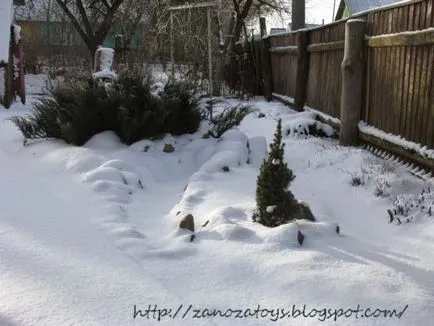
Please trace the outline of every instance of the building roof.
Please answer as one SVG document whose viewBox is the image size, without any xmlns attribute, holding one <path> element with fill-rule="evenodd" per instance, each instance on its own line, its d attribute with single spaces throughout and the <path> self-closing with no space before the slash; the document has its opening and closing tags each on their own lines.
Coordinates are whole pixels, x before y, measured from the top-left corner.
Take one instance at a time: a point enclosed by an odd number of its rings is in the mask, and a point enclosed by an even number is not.
<svg viewBox="0 0 434 326">
<path fill-rule="evenodd" d="M 392 4 L 400 2 L 405 2 L 405 0 L 349 0 L 341 0 L 339 7 L 337 12 L 336 19 L 342 18 L 346 6 L 349 12 L 350 16 L 357 13 L 366 11 L 386 6 Z"/>
<path fill-rule="evenodd" d="M 285 28 L 271 28 L 270 30 L 270 34 L 275 34 L 280 33 L 287 32 L 287 29 Z"/>
<path fill-rule="evenodd" d="M 13 17 L 13 11 L 12 0 L 1 0 L 0 3 L 0 64 L 8 62 L 9 52 L 10 35 L 11 31 L 11 25 Z"/>
</svg>

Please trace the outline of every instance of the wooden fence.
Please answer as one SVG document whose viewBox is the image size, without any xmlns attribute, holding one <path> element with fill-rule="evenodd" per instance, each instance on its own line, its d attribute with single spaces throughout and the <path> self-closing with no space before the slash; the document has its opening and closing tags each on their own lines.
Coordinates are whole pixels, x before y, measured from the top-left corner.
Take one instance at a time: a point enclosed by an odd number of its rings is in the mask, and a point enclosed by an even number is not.
<svg viewBox="0 0 434 326">
<path fill-rule="evenodd" d="M 434 148 L 434 16 L 433 12 L 434 0 L 416 0 L 367 12 L 350 17 L 366 21 L 363 60 L 362 98 L 360 120 L 387 133 L 398 135 L 428 148 Z M 282 95 L 292 98 L 296 108 L 301 110 L 305 105 L 336 118 L 341 118 L 342 72 L 342 63 L 344 56 L 346 19 L 316 28 L 270 36 L 262 41 L 267 49 L 262 54 L 270 63 L 271 69 L 263 69 L 264 92 L 267 97 Z"/>
</svg>

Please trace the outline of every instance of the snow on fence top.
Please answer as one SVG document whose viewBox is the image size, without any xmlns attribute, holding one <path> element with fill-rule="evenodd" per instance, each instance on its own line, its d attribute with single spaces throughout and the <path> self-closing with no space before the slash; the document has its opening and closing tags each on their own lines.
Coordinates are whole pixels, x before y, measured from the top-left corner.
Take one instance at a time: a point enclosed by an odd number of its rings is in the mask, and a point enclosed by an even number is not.
<svg viewBox="0 0 434 326">
<path fill-rule="evenodd" d="M 13 13 L 12 0 L 1 0 L 0 3 L 0 63 L 8 61 L 9 52 L 10 32 L 10 28 L 12 21 Z"/>
<path fill-rule="evenodd" d="M 434 149 L 429 149 L 425 146 L 423 146 L 414 142 L 409 141 L 402 137 L 395 135 L 390 134 L 380 130 L 372 126 L 367 125 L 366 123 L 361 121 L 358 125 L 360 131 L 385 140 L 389 142 L 407 149 L 413 150 L 417 153 L 422 156 L 430 159 L 434 159 Z"/>
</svg>

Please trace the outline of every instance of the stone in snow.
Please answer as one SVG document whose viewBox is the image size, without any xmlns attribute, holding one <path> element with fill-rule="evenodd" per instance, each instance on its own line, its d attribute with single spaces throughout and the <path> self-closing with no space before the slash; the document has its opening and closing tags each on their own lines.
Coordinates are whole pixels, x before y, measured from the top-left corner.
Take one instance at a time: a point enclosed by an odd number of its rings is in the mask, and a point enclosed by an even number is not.
<svg viewBox="0 0 434 326">
<path fill-rule="evenodd" d="M 163 150 L 163 152 L 167 153 L 171 153 L 175 151 L 175 149 L 173 145 L 168 143 L 165 143 Z"/>
<path fill-rule="evenodd" d="M 189 231 L 194 232 L 194 218 L 192 214 L 188 214 L 182 219 L 179 225 L 179 228 L 184 229 L 191 230 Z"/>
<path fill-rule="evenodd" d="M 298 230 L 297 237 L 298 242 L 300 245 L 301 246 L 303 244 L 305 236 L 304 235 L 300 230 Z"/>
</svg>

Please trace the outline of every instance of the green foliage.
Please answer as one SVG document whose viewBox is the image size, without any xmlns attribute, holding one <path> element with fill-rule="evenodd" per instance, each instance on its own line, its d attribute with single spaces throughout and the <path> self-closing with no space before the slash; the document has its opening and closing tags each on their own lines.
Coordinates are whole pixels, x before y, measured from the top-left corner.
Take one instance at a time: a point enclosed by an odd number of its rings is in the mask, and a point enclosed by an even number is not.
<svg viewBox="0 0 434 326">
<path fill-rule="evenodd" d="M 82 145 L 94 135 L 106 130 L 111 130 L 117 134 L 123 143 L 129 144 L 145 138 L 151 138 L 166 133 L 177 135 L 194 132 L 198 129 L 201 117 L 195 97 L 185 83 L 169 84 L 159 97 L 151 94 L 151 84 L 149 79 L 139 74 L 131 74 L 123 73 L 109 85 L 96 81 L 91 78 L 69 85 L 52 89 L 49 97 L 41 98 L 33 107 L 32 114 L 26 117 L 15 117 L 11 118 L 26 139 L 45 138 L 56 138 L 75 145 Z"/>
<path fill-rule="evenodd" d="M 164 108 L 167 113 L 164 124 L 164 132 L 177 135 L 196 132 L 199 127 L 201 119 L 201 114 L 198 108 L 198 101 L 192 94 L 191 88 L 192 90 L 193 85 L 188 83 L 172 83 L 165 86 L 164 92 L 160 95 L 164 104 Z"/>
<path fill-rule="evenodd" d="M 270 152 L 268 157 L 263 163 L 260 169 L 260 173 L 257 180 L 256 200 L 257 206 L 253 216 L 253 221 L 258 222 L 268 227 L 275 227 L 297 219 L 315 220 L 309 208 L 305 205 L 297 201 L 294 196 L 288 188 L 295 177 L 292 170 L 288 168 L 287 164 L 284 161 L 284 145 L 282 142 L 282 135 L 281 120 L 279 120 L 272 144 L 270 144 Z"/>
<path fill-rule="evenodd" d="M 237 105 L 237 106 L 230 108 L 225 109 L 218 117 L 212 120 L 212 122 L 214 125 L 212 129 L 207 133 L 211 136 L 215 138 L 219 138 L 228 130 L 235 126 L 238 126 L 241 122 L 251 111 L 250 107 Z"/>
<path fill-rule="evenodd" d="M 42 98 L 33 105 L 32 114 L 26 117 L 12 117 L 11 120 L 15 123 L 26 139 L 49 138 L 54 138 L 63 139 L 65 142 L 78 145 L 82 145 L 92 136 L 104 130 L 102 122 L 98 113 L 102 110 L 100 97 L 104 90 L 90 81 L 86 85 L 78 84 L 74 89 L 54 88 L 50 90 L 50 97 Z"/>
<path fill-rule="evenodd" d="M 141 139 L 153 137 L 162 132 L 163 124 L 167 113 L 164 109 L 164 103 L 159 99 L 151 94 L 150 90 L 151 86 L 149 79 L 139 74 L 132 74 L 122 73 L 107 90 L 105 99 L 108 110 L 102 113 L 103 119 L 107 124 L 108 129 L 114 131 L 124 143 L 130 144 Z"/>
</svg>

